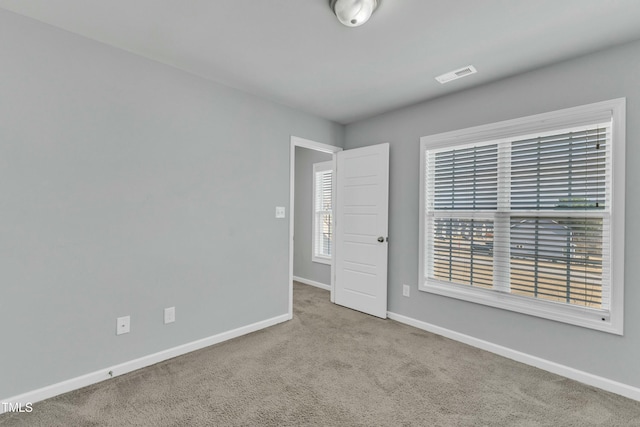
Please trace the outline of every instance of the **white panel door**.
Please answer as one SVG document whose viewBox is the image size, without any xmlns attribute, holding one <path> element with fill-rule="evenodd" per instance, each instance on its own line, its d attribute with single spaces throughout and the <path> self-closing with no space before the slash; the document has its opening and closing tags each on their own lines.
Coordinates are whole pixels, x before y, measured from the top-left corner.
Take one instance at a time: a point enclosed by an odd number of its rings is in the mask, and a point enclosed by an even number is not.
<svg viewBox="0 0 640 427">
<path fill-rule="evenodd" d="M 335 269 L 335 303 L 382 318 L 387 318 L 387 260 L 389 145 L 389 143 L 343 151 L 337 154 L 337 168 L 335 241 L 336 245 Z"/>
</svg>

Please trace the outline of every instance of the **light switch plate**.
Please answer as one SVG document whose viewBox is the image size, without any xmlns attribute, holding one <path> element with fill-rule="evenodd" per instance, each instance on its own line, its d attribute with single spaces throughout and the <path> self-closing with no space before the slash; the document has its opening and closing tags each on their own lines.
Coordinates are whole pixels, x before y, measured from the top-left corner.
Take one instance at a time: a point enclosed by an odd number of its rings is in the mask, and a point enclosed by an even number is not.
<svg viewBox="0 0 640 427">
<path fill-rule="evenodd" d="M 175 322 L 175 307 L 164 308 L 164 323 L 166 324 Z"/>
<path fill-rule="evenodd" d="M 125 317 L 121 317 L 117 318 L 117 325 L 116 334 L 119 335 L 127 333 L 131 332 L 130 331 L 130 316 L 123 316 Z"/>
<path fill-rule="evenodd" d="M 286 213 L 285 207 L 276 207 L 276 212 L 275 214 L 276 218 L 285 218 L 285 211 Z"/>
<path fill-rule="evenodd" d="M 403 284 L 403 296 L 406 297 L 410 297 L 410 286 L 405 284 Z"/>
</svg>

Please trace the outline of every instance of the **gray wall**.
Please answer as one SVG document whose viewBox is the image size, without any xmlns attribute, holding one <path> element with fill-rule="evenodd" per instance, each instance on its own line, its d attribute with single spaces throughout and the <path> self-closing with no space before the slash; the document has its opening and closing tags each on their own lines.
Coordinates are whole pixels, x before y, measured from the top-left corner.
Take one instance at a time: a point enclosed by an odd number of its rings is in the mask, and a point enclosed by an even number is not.
<svg viewBox="0 0 640 427">
<path fill-rule="evenodd" d="M 338 146 L 342 143 L 343 127 L 195 77 L 180 71 L 4 11 L 0 11 L 0 263 L 2 343 L 0 353 L 0 398 L 6 398 L 169 348 L 288 313 L 288 220 L 275 220 L 275 206 L 288 206 L 290 134 Z M 131 334 L 115 336 L 116 316 L 131 315 Z M 163 326 L 162 309 L 175 305 L 177 323 Z"/>
<path fill-rule="evenodd" d="M 327 161 L 332 159 L 332 155 L 301 147 L 296 147 L 295 176 L 295 193 L 294 252 L 294 276 L 318 282 L 323 284 L 330 285 L 330 265 L 320 263 L 312 261 L 313 188 L 313 163 Z"/>
<path fill-rule="evenodd" d="M 640 42 L 635 42 L 514 77 L 348 125 L 345 131 L 345 149 L 390 141 L 390 179 L 389 310 L 400 314 L 640 388 L 640 370 L 638 366 L 640 351 L 640 291 L 638 280 L 640 272 L 640 223 L 635 220 L 640 208 L 640 170 L 637 166 L 640 160 Z M 426 293 L 418 291 L 418 246 L 419 138 L 423 136 L 610 99 L 627 97 L 626 195 L 625 284 L 625 333 L 622 337 Z M 402 283 L 411 285 L 411 298 L 402 297 Z"/>
</svg>

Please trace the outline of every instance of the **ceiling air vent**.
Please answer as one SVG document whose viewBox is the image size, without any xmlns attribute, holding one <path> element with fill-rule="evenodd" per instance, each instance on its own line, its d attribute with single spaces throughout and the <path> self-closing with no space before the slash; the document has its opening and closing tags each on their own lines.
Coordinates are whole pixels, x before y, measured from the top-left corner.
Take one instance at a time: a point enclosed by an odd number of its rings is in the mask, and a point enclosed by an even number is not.
<svg viewBox="0 0 640 427">
<path fill-rule="evenodd" d="M 442 84 L 446 83 L 450 81 L 476 73 L 477 71 L 474 66 L 470 65 L 451 72 L 446 73 L 436 77 L 436 80 Z"/>
</svg>

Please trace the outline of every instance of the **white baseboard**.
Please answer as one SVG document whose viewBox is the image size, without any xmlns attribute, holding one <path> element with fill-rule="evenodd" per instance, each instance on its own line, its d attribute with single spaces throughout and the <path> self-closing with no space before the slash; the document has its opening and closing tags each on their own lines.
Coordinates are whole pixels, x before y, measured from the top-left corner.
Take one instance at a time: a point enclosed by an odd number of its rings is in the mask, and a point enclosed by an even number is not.
<svg viewBox="0 0 640 427">
<path fill-rule="evenodd" d="M 326 290 L 330 291 L 332 286 L 308 279 L 302 278 L 297 276 L 293 276 L 293 280 L 298 282 L 316 287 Z"/>
<path fill-rule="evenodd" d="M 291 319 L 287 313 L 273 318 L 258 322 L 209 337 L 175 347 L 93 372 L 19 395 L 5 399 L 0 399 L 0 402 L 10 402 L 14 405 L 18 403 L 24 405 L 37 402 L 118 376 L 197 350 L 263 329 Z M 4 412 L 5 405 L 0 405 L 0 415 Z"/>
<path fill-rule="evenodd" d="M 467 335 L 395 313 L 389 312 L 387 314 L 390 319 L 433 333 L 494 353 L 507 358 L 557 374 L 576 381 L 589 385 L 639 401 L 640 401 L 640 388 L 635 387 L 573 368 L 502 346 Z"/>
</svg>

